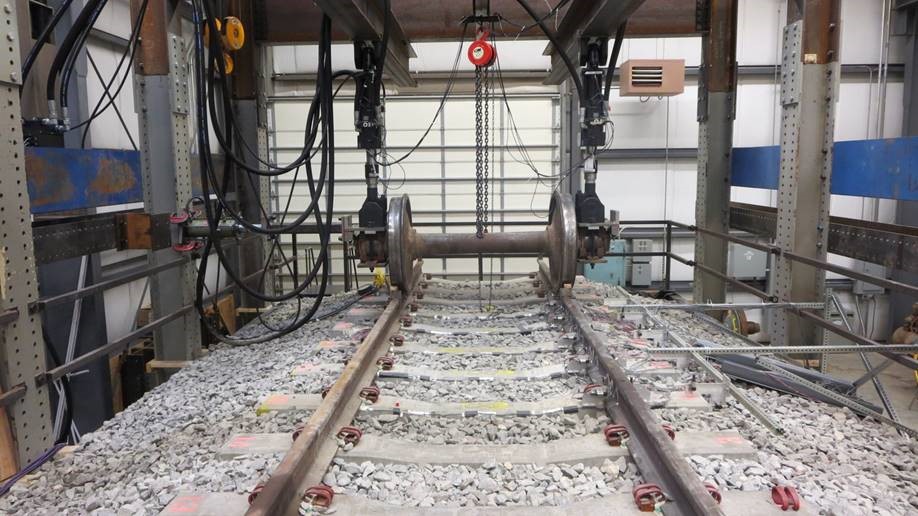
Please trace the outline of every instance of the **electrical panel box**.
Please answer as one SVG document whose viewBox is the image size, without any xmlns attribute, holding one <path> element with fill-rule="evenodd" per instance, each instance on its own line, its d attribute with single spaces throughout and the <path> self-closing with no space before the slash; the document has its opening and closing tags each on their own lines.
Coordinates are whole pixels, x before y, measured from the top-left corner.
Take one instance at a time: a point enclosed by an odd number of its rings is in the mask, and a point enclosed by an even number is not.
<svg viewBox="0 0 918 516">
<path fill-rule="evenodd" d="M 606 256 L 605 263 L 599 263 L 592 265 L 584 265 L 584 276 L 590 280 L 613 285 L 625 286 L 626 280 L 626 258 L 621 256 L 615 257 Z M 610 244 L 610 253 L 620 254 L 626 252 L 626 244 L 624 240 L 613 240 Z"/>
<path fill-rule="evenodd" d="M 884 288 L 864 281 L 856 280 L 853 285 L 853 293 L 859 295 L 881 295 L 885 292 Z M 885 267 L 881 265 L 868 262 L 860 262 L 854 267 L 858 270 L 872 276 L 885 277 L 886 271 Z"/>
<path fill-rule="evenodd" d="M 665 59 L 637 60 L 627 60 L 621 65 L 619 89 L 621 97 L 631 96 L 652 97 L 677 95 L 683 93 L 685 78 L 685 64 L 683 59 Z"/>
<path fill-rule="evenodd" d="M 743 280 L 757 279 L 766 277 L 767 259 L 766 253 L 733 243 L 729 243 L 727 273 L 731 276 Z"/>
<path fill-rule="evenodd" d="M 651 285 L 652 277 L 652 265 L 650 256 L 634 256 L 631 260 L 632 262 L 630 284 L 635 287 L 647 287 Z M 649 239 L 636 239 L 632 241 L 632 252 L 642 252 L 646 253 L 653 252 L 653 241 Z"/>
</svg>

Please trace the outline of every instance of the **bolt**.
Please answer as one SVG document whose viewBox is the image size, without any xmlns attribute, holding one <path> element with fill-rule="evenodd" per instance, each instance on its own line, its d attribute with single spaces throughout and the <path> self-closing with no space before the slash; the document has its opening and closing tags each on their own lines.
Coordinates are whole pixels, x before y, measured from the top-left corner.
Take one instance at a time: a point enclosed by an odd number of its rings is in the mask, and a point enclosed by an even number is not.
<svg viewBox="0 0 918 516">
<path fill-rule="evenodd" d="M 11 33 L 7 33 L 7 40 L 11 42 L 15 40 L 15 36 Z"/>
<path fill-rule="evenodd" d="M 8 14 L 10 14 L 12 11 L 11 7 L 9 4 L 5 4 L 3 8 L 3 11 Z"/>
</svg>

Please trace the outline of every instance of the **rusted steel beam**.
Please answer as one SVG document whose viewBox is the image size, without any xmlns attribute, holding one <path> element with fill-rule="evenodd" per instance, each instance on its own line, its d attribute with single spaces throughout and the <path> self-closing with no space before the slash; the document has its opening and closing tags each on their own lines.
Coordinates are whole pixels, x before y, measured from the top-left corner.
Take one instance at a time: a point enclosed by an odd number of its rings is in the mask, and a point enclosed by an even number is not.
<svg viewBox="0 0 918 516">
<path fill-rule="evenodd" d="M 363 2 L 356 0 L 314 0 L 317 6 L 332 19 L 332 26 L 337 25 L 354 40 L 369 41 L 379 41 L 382 37 L 387 14 L 380 2 Z M 385 71 L 398 86 L 415 86 L 416 82 L 409 73 L 409 59 L 416 56 L 404 31 L 393 9 L 389 23 L 389 37 L 385 62 Z"/>
<path fill-rule="evenodd" d="M 167 28 L 172 10 L 169 0 L 149 0 L 139 36 L 140 44 L 135 57 L 136 74 L 150 76 L 169 74 L 169 55 L 167 38 Z M 131 20 L 135 19 L 143 0 L 131 0 Z"/>
<path fill-rule="evenodd" d="M 319 484 L 339 448 L 335 436 L 340 427 L 349 425 L 358 411 L 362 401 L 359 395 L 360 390 L 370 384 L 377 371 L 376 360 L 387 351 L 388 339 L 398 326 L 399 320 L 421 276 L 419 261 L 414 270 L 412 288 L 405 292 L 395 292 L 377 322 L 346 366 L 341 375 L 325 396 L 320 406 L 311 416 L 300 434 L 246 513 L 249 516 L 272 516 L 286 514 L 296 514 L 303 494 L 308 487 Z"/>
<path fill-rule="evenodd" d="M 461 20 L 470 14 L 471 3 L 453 0 L 392 0 L 393 12 L 404 28 L 405 36 L 411 41 L 458 40 L 462 32 Z M 317 41 L 319 30 L 318 19 L 322 12 L 313 2 L 292 2 L 288 0 L 265 0 L 257 4 L 255 13 L 258 39 L 268 43 L 297 43 Z M 700 34 L 701 28 L 696 17 L 696 0 L 648 0 L 630 16 L 626 37 L 688 36 Z M 532 21 L 515 0 L 491 0 L 491 11 L 504 17 L 503 31 L 498 36 L 525 39 L 545 39 L 537 27 L 532 27 Z M 558 21 L 565 17 L 569 7 L 565 6 L 545 21 L 554 29 Z M 542 18 L 549 13 L 549 7 L 539 1 L 530 1 L 531 6 Z M 344 31 L 333 27 L 333 37 L 337 42 L 351 39 Z M 521 33 L 521 26 L 530 27 Z M 302 20 L 317 20 L 313 24 Z"/>
<path fill-rule="evenodd" d="M 703 72 L 708 92 L 735 92 L 737 72 L 736 53 L 738 0 L 710 0 L 709 30 L 703 41 L 702 47 L 704 68 Z"/>
<path fill-rule="evenodd" d="M 793 0 L 788 3 L 788 24 L 801 19 L 804 23 L 803 44 L 803 51 L 800 57 L 805 64 L 823 64 L 838 61 L 840 34 L 840 0 Z M 803 13 L 799 8 L 799 4 L 803 4 Z"/>
<path fill-rule="evenodd" d="M 560 84 L 571 75 L 559 52 L 565 52 L 576 65 L 579 55 L 582 37 L 608 37 L 614 34 L 620 25 L 630 17 L 645 0 L 607 0 L 601 1 L 575 0 L 556 32 L 556 38 L 561 48 L 555 50 L 550 44 L 546 51 L 552 55 L 552 67 L 546 84 Z"/>
</svg>

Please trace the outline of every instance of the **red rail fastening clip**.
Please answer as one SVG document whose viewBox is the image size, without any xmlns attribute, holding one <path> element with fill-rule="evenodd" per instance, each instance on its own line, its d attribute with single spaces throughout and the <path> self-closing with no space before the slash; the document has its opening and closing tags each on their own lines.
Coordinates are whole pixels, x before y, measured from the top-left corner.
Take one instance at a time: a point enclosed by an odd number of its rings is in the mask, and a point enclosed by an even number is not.
<svg viewBox="0 0 918 516">
<path fill-rule="evenodd" d="M 400 318 L 400 319 L 402 326 L 407 328 L 412 326 L 412 319 L 409 315 L 405 315 Z"/>
<path fill-rule="evenodd" d="M 415 313 L 418 311 L 419 307 L 419 305 L 415 302 L 413 302 L 409 304 L 409 311 L 413 313 Z"/>
<path fill-rule="evenodd" d="M 326 508 L 330 507 L 334 496 L 334 492 L 331 487 L 324 485 L 319 485 L 308 488 L 303 495 L 303 501 L 317 507 Z"/>
<path fill-rule="evenodd" d="M 531 279 L 535 279 L 537 277 L 537 273 L 535 272 L 530 272 L 529 274 L 529 278 Z"/>
<path fill-rule="evenodd" d="M 800 511 L 801 503 L 798 493 L 794 487 L 785 485 L 773 486 L 771 493 L 773 502 L 780 507 L 782 511 L 787 511 L 789 508 L 795 511 Z"/>
<path fill-rule="evenodd" d="M 605 387 L 603 384 L 595 383 L 591 383 L 584 386 L 583 391 L 582 389 L 583 394 L 590 394 L 599 396 L 604 395 L 604 391 Z"/>
<path fill-rule="evenodd" d="M 378 400 L 380 393 L 379 387 L 375 386 L 368 386 L 361 389 L 360 393 L 360 397 L 370 402 L 370 403 L 374 403 Z"/>
<path fill-rule="evenodd" d="M 377 361 L 377 365 L 383 370 L 387 371 L 392 369 L 394 365 L 395 361 L 394 357 L 390 356 L 382 356 Z"/>
<path fill-rule="evenodd" d="M 415 295 L 416 299 L 420 300 L 424 299 L 424 292 L 422 291 L 418 291 Z"/>
<path fill-rule="evenodd" d="M 543 298 L 546 296 L 546 292 L 544 289 L 540 288 L 536 290 L 536 293 L 537 297 L 542 298 Z"/>
<path fill-rule="evenodd" d="M 676 433 L 674 429 L 670 424 L 665 423 L 661 425 L 661 427 L 667 434 L 670 438 L 671 440 L 675 440 L 676 436 Z"/>
<path fill-rule="evenodd" d="M 394 346 L 401 346 L 403 345 L 405 340 L 404 336 L 400 335 L 395 335 L 390 338 L 390 340 Z"/>
<path fill-rule="evenodd" d="M 428 281 L 433 279 L 433 275 L 430 273 L 426 273 L 425 275 L 425 279 L 428 280 Z"/>
<path fill-rule="evenodd" d="M 618 447 L 622 445 L 623 441 L 629 438 L 630 434 L 625 426 L 617 424 L 609 424 L 604 428 L 603 433 L 608 444 L 613 447 Z"/>
<path fill-rule="evenodd" d="M 705 482 L 704 486 L 709 493 L 715 500 L 719 505 L 722 500 L 722 496 L 718 489 L 716 485 L 710 482 Z"/>
<path fill-rule="evenodd" d="M 259 483 L 248 495 L 247 500 L 250 505 L 254 502 L 258 495 L 260 494 L 264 487 L 264 483 Z"/>
<path fill-rule="evenodd" d="M 359 442 L 362 436 L 362 431 L 356 427 L 350 426 L 345 426 L 340 429 L 336 435 L 336 437 L 346 444 L 350 444 L 355 445 Z"/>
<path fill-rule="evenodd" d="M 332 387 L 333 386 L 325 386 L 321 392 L 321 397 L 324 399 L 330 391 Z"/>
<path fill-rule="evenodd" d="M 305 429 L 305 425 L 301 424 L 302 425 L 297 425 L 292 433 L 292 441 L 293 439 L 294 443 L 304 430 Z"/>
<path fill-rule="evenodd" d="M 642 512 L 654 512 L 658 503 L 665 502 L 665 496 L 661 488 L 655 484 L 647 483 L 649 484 L 640 484 L 635 486 L 632 492 L 634 501 L 638 508 Z"/>
<path fill-rule="evenodd" d="M 532 286 L 537 288 L 541 286 L 541 281 L 537 279 L 532 282 Z"/>
<path fill-rule="evenodd" d="M 421 283 L 420 281 L 420 286 L 422 289 L 426 289 L 428 288 L 428 284 L 426 282 L 422 281 Z"/>
</svg>

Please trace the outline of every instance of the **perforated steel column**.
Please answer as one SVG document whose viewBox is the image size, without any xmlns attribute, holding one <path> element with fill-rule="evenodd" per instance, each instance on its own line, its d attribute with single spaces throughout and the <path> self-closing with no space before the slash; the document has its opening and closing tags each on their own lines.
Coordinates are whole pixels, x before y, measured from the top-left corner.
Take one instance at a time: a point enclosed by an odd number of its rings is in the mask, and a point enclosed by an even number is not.
<svg viewBox="0 0 918 516">
<path fill-rule="evenodd" d="M 172 3 L 166 0 L 150 0 L 141 33 L 142 43 L 135 75 L 140 136 L 145 211 L 154 214 L 179 212 L 192 196 L 191 129 L 189 114 L 190 63 L 185 60 L 189 55 L 187 43 L 183 37 L 183 19 L 172 12 Z M 167 315 L 193 302 L 196 271 L 192 263 L 151 276 L 151 304 L 154 319 Z M 193 311 L 155 331 L 154 343 L 156 357 L 163 360 L 188 360 L 194 358 L 201 348 L 200 327 L 197 314 Z M 151 266 L 175 260 L 178 255 L 170 249 L 149 252 L 148 257 Z M 139 2 L 135 0 L 131 5 L 136 9 Z"/>
<path fill-rule="evenodd" d="M 6 325 L 0 324 L 0 385 L 5 393 L 21 383 L 26 387 L 25 395 L 7 408 L 17 448 L 19 464 L 26 464 L 53 445 L 51 415 L 47 386 L 37 387 L 34 376 L 46 370 L 46 361 L 39 315 L 30 315 L 28 304 L 38 299 L 29 202 L 23 151 L 20 102 L 19 97 L 21 68 L 15 3 L 11 1 L 0 2 L 0 23 L 7 44 L 0 46 L 0 128 L 4 136 L 0 140 L 0 160 L 4 165 L 0 180 L 0 313 L 13 309 L 19 310 L 19 318 Z"/>
<path fill-rule="evenodd" d="M 808 0 L 801 18 L 788 24 L 784 31 L 781 93 L 782 115 L 781 155 L 777 213 L 776 246 L 814 259 L 825 260 L 827 252 L 834 117 L 839 72 L 838 61 L 838 0 Z M 825 271 L 791 261 L 781 255 L 775 260 L 772 285 L 773 293 L 781 301 L 822 301 L 825 296 Z M 784 311 L 777 311 L 771 319 L 771 337 L 774 345 L 815 345 L 821 342 L 822 330 Z M 792 21 L 795 10 L 791 4 L 790 15 Z"/>
<path fill-rule="evenodd" d="M 736 93 L 736 55 L 737 0 L 715 0 L 710 4 L 707 34 L 702 39 L 702 62 L 699 79 L 698 110 L 699 134 L 696 209 L 696 225 L 720 233 L 729 233 L 730 180 Z M 695 262 L 726 274 L 728 246 L 726 240 L 698 233 L 695 243 Z M 696 268 L 694 272 L 694 299 L 698 302 L 725 302 L 726 286 L 724 280 Z"/>
</svg>

